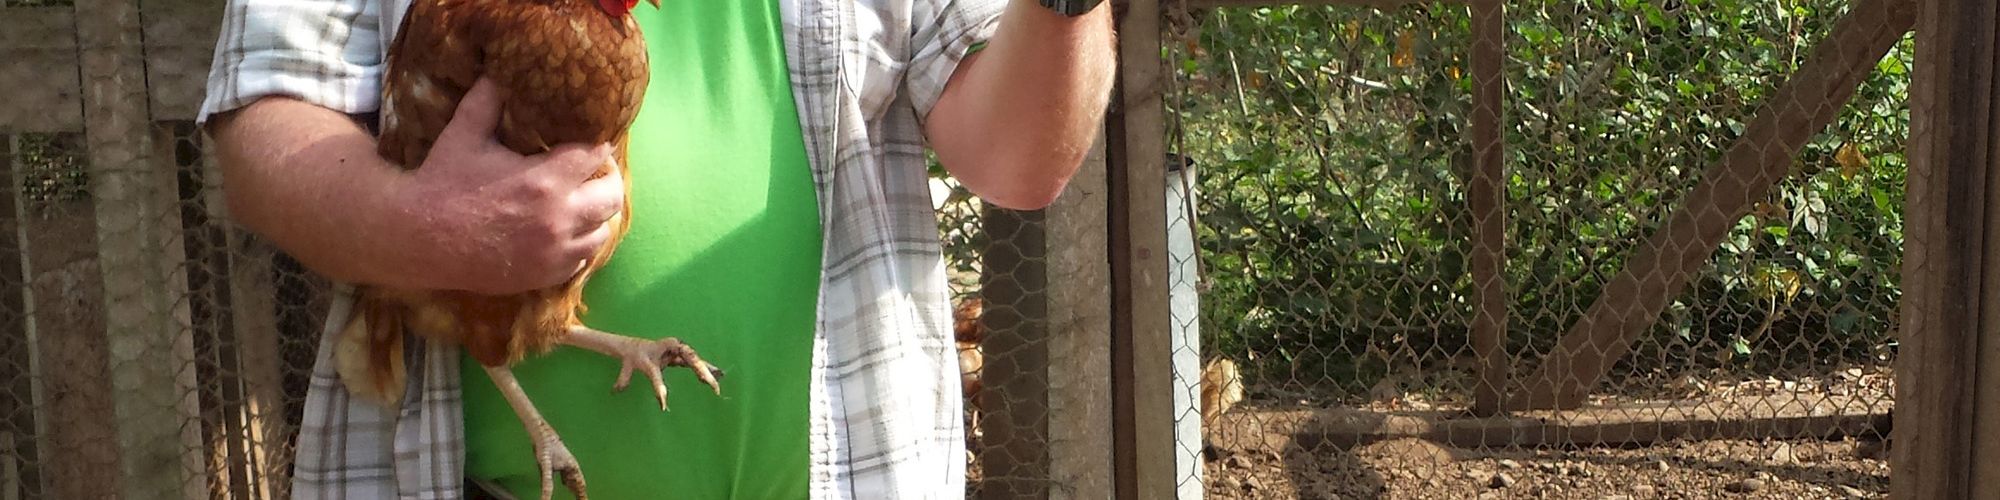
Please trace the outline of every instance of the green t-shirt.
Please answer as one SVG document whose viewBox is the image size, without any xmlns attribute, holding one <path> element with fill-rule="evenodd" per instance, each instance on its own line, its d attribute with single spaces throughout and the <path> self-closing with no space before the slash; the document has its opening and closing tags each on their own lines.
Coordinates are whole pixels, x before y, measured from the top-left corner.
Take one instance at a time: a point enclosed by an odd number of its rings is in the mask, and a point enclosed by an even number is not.
<svg viewBox="0 0 2000 500">
<path fill-rule="evenodd" d="M 578 459 L 593 497 L 613 500 L 667 498 L 715 499 L 807 497 L 809 371 L 821 248 L 816 198 L 789 81 L 776 2 L 768 0 L 710 2 L 669 0 L 658 9 L 634 8 L 648 42 L 653 76 L 630 142 L 633 227 L 610 263 L 593 277 L 586 292 L 588 326 L 643 338 L 680 337 L 727 373 L 719 399 L 682 367 L 667 370 L 670 411 L 661 413 L 646 381 L 637 374 L 625 393 L 611 394 L 619 362 L 592 352 L 566 346 L 516 365 L 515 372 L 527 393 Z M 539 473 L 522 424 L 475 362 L 463 361 L 468 475 L 497 482 L 523 499 L 539 497 Z M 557 484 L 558 498 L 572 498 Z"/>
</svg>

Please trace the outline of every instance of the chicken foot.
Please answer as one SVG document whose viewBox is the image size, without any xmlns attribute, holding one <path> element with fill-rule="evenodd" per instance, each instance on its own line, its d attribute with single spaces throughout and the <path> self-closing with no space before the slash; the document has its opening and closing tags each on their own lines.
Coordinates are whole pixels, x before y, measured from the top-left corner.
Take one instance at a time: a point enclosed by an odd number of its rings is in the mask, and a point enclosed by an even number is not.
<svg viewBox="0 0 2000 500">
<path fill-rule="evenodd" d="M 614 334 L 578 325 L 572 327 L 561 343 L 597 352 L 621 360 L 621 371 L 613 386 L 614 393 L 627 389 L 633 371 L 643 371 L 650 380 L 662 411 L 667 410 L 667 390 L 662 377 L 662 367 L 675 366 L 692 369 L 698 379 L 720 396 L 719 379 L 724 376 L 723 370 L 702 360 L 695 351 L 677 338 L 650 340 Z"/>
<path fill-rule="evenodd" d="M 503 396 L 524 424 L 530 437 L 540 470 L 542 486 L 541 500 L 549 500 L 553 494 L 553 475 L 559 474 L 563 483 L 580 500 L 587 499 L 584 481 L 578 462 L 550 425 L 541 415 L 519 384 L 510 369 L 505 366 L 486 366 L 484 368 Z"/>
</svg>

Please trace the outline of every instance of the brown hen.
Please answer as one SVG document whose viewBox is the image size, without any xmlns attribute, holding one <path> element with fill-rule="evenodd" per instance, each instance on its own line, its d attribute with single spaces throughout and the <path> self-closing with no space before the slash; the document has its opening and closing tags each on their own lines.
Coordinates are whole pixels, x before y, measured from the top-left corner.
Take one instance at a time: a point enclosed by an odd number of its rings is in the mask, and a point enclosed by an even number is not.
<svg viewBox="0 0 2000 500">
<path fill-rule="evenodd" d="M 389 50 L 378 153 L 407 170 L 420 167 L 460 101 L 477 80 L 486 76 L 504 92 L 496 140 L 521 155 L 539 154 L 565 143 L 614 144 L 616 163 L 604 165 L 596 175 L 606 175 L 612 167 L 626 173 L 626 133 L 637 114 L 649 76 L 646 46 L 631 12 L 636 0 L 415 0 L 407 12 Z M 544 500 L 553 494 L 553 473 L 580 498 L 586 497 L 583 479 L 574 457 L 521 389 L 508 366 L 566 343 L 620 359 L 622 367 L 613 389 L 624 390 L 636 369 L 650 378 L 662 410 L 666 409 L 666 390 L 660 374 L 663 366 L 687 366 L 719 395 L 719 371 L 674 337 L 651 341 L 594 330 L 581 324 L 583 285 L 610 257 L 629 226 L 629 213 L 608 220 L 616 230 L 576 276 L 561 285 L 509 295 L 369 286 L 356 287 L 355 314 L 342 331 L 336 358 L 343 384 L 356 395 L 390 406 L 401 400 L 406 383 L 401 354 L 406 332 L 461 346 L 480 363 L 528 429 L 541 468 Z"/>
</svg>

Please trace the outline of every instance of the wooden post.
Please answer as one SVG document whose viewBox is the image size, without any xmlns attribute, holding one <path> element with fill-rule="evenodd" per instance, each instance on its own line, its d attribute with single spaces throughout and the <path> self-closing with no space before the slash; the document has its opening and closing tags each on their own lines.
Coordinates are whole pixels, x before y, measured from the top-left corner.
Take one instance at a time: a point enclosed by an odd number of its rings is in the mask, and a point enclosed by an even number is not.
<svg viewBox="0 0 2000 500">
<path fill-rule="evenodd" d="M 278 295 L 273 264 L 275 249 L 231 223 L 223 190 L 222 169 L 210 154 L 201 158 L 203 198 L 209 219 L 223 232 L 227 277 L 230 331 L 222 333 L 228 337 L 236 372 L 222 382 L 234 386 L 242 399 L 227 410 L 226 420 L 243 450 L 231 472 L 244 475 L 230 498 L 249 499 L 269 499 L 288 498 L 290 448 L 282 437 L 290 435 L 284 416 L 286 411 L 283 388 L 283 362 L 279 343 L 282 332 L 278 318 Z"/>
<path fill-rule="evenodd" d="M 269 264 L 270 253 L 230 225 L 220 180 L 221 170 L 212 157 L 200 154 L 200 135 L 190 120 L 171 120 L 154 127 L 158 168 L 179 173 L 179 198 L 191 201 L 179 207 L 190 264 L 188 304 L 195 320 L 195 345 L 202 358 L 198 361 L 203 429 L 211 493 L 233 499 L 274 498 L 275 479 L 285 477 L 286 467 L 272 463 L 283 450 L 270 439 L 281 429 L 281 370 L 277 342 L 276 292 Z"/>
<path fill-rule="evenodd" d="M 1125 500 L 1172 498 L 1175 491 L 1171 346 L 1170 288 L 1166 242 L 1164 90 L 1165 64 L 1161 54 L 1161 15 L 1158 0 L 1130 0 L 1117 22 L 1120 62 L 1112 112 L 1109 117 L 1108 174 L 1112 287 L 1113 389 L 1117 478 L 1116 497 Z"/>
<path fill-rule="evenodd" d="M 1047 326 L 1052 335 L 1048 345 L 1051 478 L 1059 488 L 1049 498 L 1105 499 L 1113 497 L 1113 448 L 1111 338 L 1111 270 L 1107 264 L 1108 236 L 1104 226 L 1110 208 L 1106 183 L 1106 159 L 1102 139 L 1092 149 L 1061 197 L 1044 212 L 1043 228 L 1047 244 L 1045 270 L 1047 274 Z"/>
<path fill-rule="evenodd" d="M 1480 379 L 1474 385 L 1474 415 L 1493 416 L 1502 412 L 1503 397 L 1509 380 L 1509 363 L 1504 350 L 1509 298 L 1503 269 L 1505 260 L 1505 173 L 1500 110 L 1505 98 L 1504 61 L 1504 5 L 1502 0 L 1480 0 L 1472 3 L 1471 13 L 1474 37 L 1472 48 L 1472 74 L 1473 80 L 1472 146 L 1474 150 L 1474 167 L 1468 187 L 1468 207 L 1474 219 L 1474 242 L 1471 263 L 1476 308 L 1470 330 L 1472 346 L 1480 362 Z"/>
<path fill-rule="evenodd" d="M 2000 54 L 2000 12 L 1990 0 L 1924 0 L 1916 41 L 1916 65 L 1910 90 L 1911 133 L 1908 163 L 1902 326 L 1896 373 L 1896 417 L 1891 446 L 1892 497 L 1906 500 L 1996 498 L 2000 491 L 1987 485 L 2000 477 L 2000 408 L 2000 317 L 2000 216 L 2000 149 L 1994 117 L 2000 115 L 2000 87 L 1996 87 L 1996 56 Z"/>
<path fill-rule="evenodd" d="M 90 191 L 95 206 L 97 241 L 106 301 L 104 305 L 114 406 L 122 498 L 198 497 L 204 489 L 190 319 L 183 296 L 187 291 L 174 172 L 159 168 L 154 158 L 137 0 L 78 0 L 76 4 Z"/>
<path fill-rule="evenodd" d="M 990 242 L 982 253 L 984 272 L 980 289 L 986 329 L 982 400 L 981 498 L 1107 498 L 1112 495 L 1111 464 L 1110 274 L 1105 260 L 1107 240 L 1103 225 L 1106 216 L 1105 167 L 1101 146 L 1088 156 L 1062 195 L 1045 210 L 1022 212 L 988 207 L 981 220 Z"/>
<path fill-rule="evenodd" d="M 979 404 L 981 410 L 981 497 L 989 499 L 1047 497 L 1050 489 L 1049 418 L 1049 346 L 1047 286 L 1049 281 L 1044 264 L 1046 238 L 1042 228 L 1043 213 L 1013 211 L 985 205 L 980 221 L 989 243 L 981 250 L 982 270 L 979 294 L 984 306 L 980 319 L 987 330 L 980 349 L 984 357 Z"/>
<path fill-rule="evenodd" d="M 1636 248 L 1619 273 L 1605 284 L 1600 295 L 1526 382 L 1525 392 L 1511 408 L 1544 409 L 1575 409 L 1673 299 L 1679 294 L 1718 247 L 1728 230 L 1790 170 L 1794 156 L 1812 136 L 1834 120 L 1862 81 L 1915 22 L 1916 0 L 1858 0 L 1792 75 L 1773 91 L 1720 161 L 1708 168 L 1666 221 Z"/>
<path fill-rule="evenodd" d="M 28 305 L 25 298 L 26 287 L 23 239 L 18 237 L 23 229 L 16 201 L 21 184 L 16 181 L 0 187 L 0 441 L 0 489 L 0 498 L 41 498 L 38 475 L 34 473 L 36 428 L 33 365 L 33 344 L 28 335 Z M 13 179 L 13 165 L 16 160 L 10 135 L 0 134 L 0 181 Z"/>
<path fill-rule="evenodd" d="M 118 468 L 114 396 L 107 363 L 109 348 L 100 305 L 105 303 L 99 262 L 91 256 L 96 250 L 92 208 L 88 204 L 42 199 L 30 200 L 26 194 L 15 199 L 14 210 L 22 225 L 17 236 L 22 252 L 28 320 L 26 335 L 33 349 L 31 369 L 35 383 L 33 402 L 39 427 L 34 428 L 40 468 L 50 498 L 116 498 L 122 478 L 105 472 Z M 57 154 L 73 153 L 72 142 L 57 136 Z M 13 171 L 12 185 L 23 185 L 27 164 Z M 23 149 L 18 135 L 10 149 L 17 152 Z"/>
</svg>

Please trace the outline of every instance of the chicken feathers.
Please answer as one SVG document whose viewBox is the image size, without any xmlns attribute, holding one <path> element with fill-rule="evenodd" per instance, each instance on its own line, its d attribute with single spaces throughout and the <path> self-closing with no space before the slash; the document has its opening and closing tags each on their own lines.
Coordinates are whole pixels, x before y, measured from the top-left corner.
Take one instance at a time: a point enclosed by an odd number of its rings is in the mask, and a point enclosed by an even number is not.
<svg viewBox="0 0 2000 500">
<path fill-rule="evenodd" d="M 637 115 L 649 76 L 645 46 L 636 21 L 629 15 L 613 16 L 589 0 L 421 0 L 413 2 L 391 44 L 384 87 L 379 154 L 407 170 L 420 167 L 467 91 L 482 76 L 492 79 L 504 94 L 497 139 L 510 150 L 523 155 L 539 154 L 563 143 L 613 143 L 616 147 L 616 168 L 625 169 L 625 133 Z M 338 365 L 350 391 L 386 405 L 399 400 L 405 382 L 401 358 L 404 331 L 464 346 L 477 361 L 488 366 L 507 365 L 551 349 L 582 310 L 581 289 L 589 274 L 605 263 L 629 227 L 629 218 L 622 214 L 614 219 L 614 235 L 579 275 L 563 285 L 507 296 L 486 296 L 467 292 L 395 289 L 373 286 L 357 288 L 355 318 L 343 331 Z"/>
</svg>

